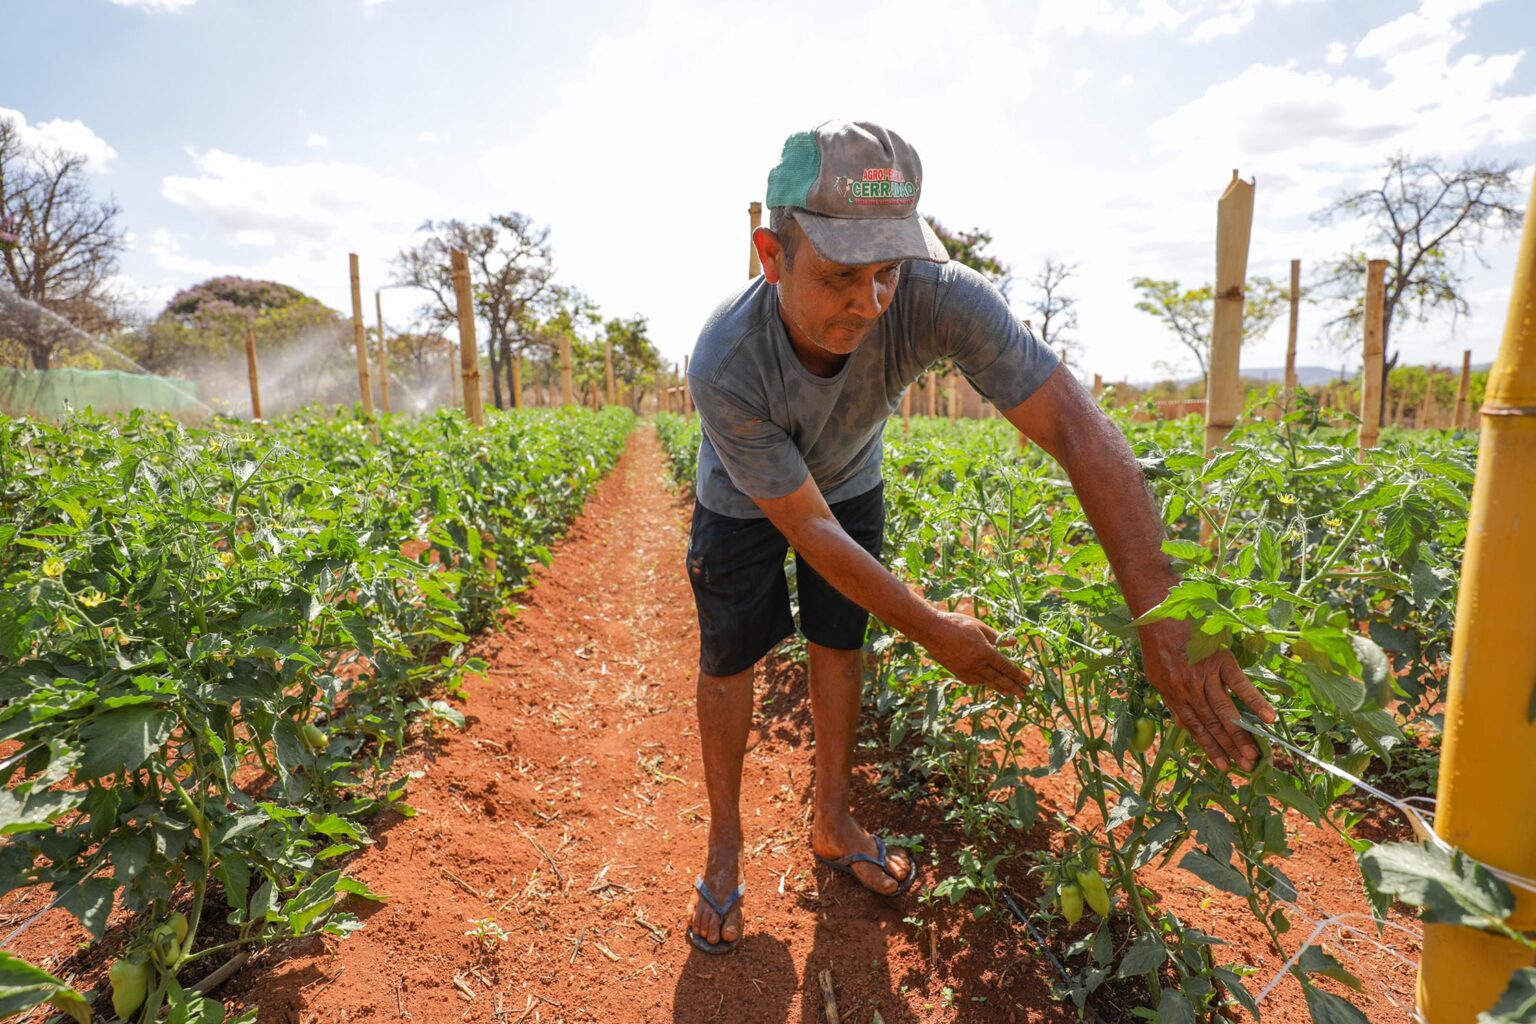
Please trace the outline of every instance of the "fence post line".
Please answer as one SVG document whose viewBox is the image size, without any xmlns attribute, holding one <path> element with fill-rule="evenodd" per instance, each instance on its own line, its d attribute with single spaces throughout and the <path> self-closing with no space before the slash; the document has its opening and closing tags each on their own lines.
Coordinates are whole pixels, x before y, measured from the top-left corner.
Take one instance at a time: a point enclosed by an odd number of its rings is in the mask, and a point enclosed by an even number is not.
<svg viewBox="0 0 1536 1024">
<path fill-rule="evenodd" d="M 912 389 L 915 384 L 915 382 L 903 391 L 901 410 L 904 430 L 910 430 L 910 424 L 912 404 Z"/>
<path fill-rule="evenodd" d="M 1536 563 L 1536 491 L 1529 483 L 1536 471 L 1536 224 L 1527 216 L 1523 230 L 1504 331 L 1479 414 L 1482 426 L 1456 613 L 1434 829 L 1439 836 L 1490 867 L 1527 877 L 1536 876 L 1536 815 L 1516 810 L 1536 803 L 1536 723 L 1531 717 L 1532 680 L 1536 678 L 1536 636 L 1529 627 L 1536 618 L 1536 590 L 1529 585 L 1529 567 Z M 1536 966 L 1536 955 L 1512 941 L 1468 926 L 1425 924 L 1417 1004 L 1429 1024 L 1470 1024 L 1503 994 L 1515 969 Z M 1536 894 L 1515 890 L 1515 910 L 1505 923 L 1516 932 L 1536 931 Z M 1535 182 L 1528 208 L 1536 208 Z"/>
<path fill-rule="evenodd" d="M 513 358 L 512 373 L 512 409 L 522 409 L 522 356 L 520 352 Z"/>
<path fill-rule="evenodd" d="M 390 405 L 388 379 L 388 372 L 385 327 L 382 315 L 381 296 L 380 290 L 376 289 L 375 293 L 376 307 L 376 316 L 378 332 L 378 365 L 381 411 L 386 415 L 390 413 Z"/>
<path fill-rule="evenodd" d="M 752 238 L 756 230 L 761 227 L 762 213 L 762 204 L 756 200 L 749 204 L 749 218 L 751 231 L 749 235 L 749 279 L 755 279 L 761 272 L 761 266 L 755 243 Z"/>
<path fill-rule="evenodd" d="M 1467 423 L 1470 378 L 1471 372 L 1471 349 L 1464 351 L 1455 409 L 1453 414 L 1452 429 L 1462 429 L 1466 427 Z"/>
<path fill-rule="evenodd" d="M 369 421 L 374 442 L 378 442 L 378 430 L 374 418 L 375 411 L 369 371 L 361 298 L 358 254 L 349 253 L 349 268 L 352 308 L 352 323 L 361 396 L 365 417 Z"/>
<path fill-rule="evenodd" d="M 247 326 L 245 334 L 245 348 L 248 367 L 249 388 L 253 419 L 259 420 L 264 418 L 261 403 L 258 366 L 256 353 L 254 331 L 251 327 Z"/>
<path fill-rule="evenodd" d="M 561 382 L 561 397 L 562 405 L 567 406 L 574 404 L 572 359 L 570 338 L 568 334 L 562 334 L 559 346 Z"/>
<path fill-rule="evenodd" d="M 926 374 L 926 414 L 931 417 L 936 417 L 938 413 L 937 386 L 937 374 L 931 370 Z"/>
<path fill-rule="evenodd" d="M 456 300 L 460 340 L 459 351 L 465 411 L 472 424 L 478 427 L 483 426 L 484 417 L 474 311 L 467 254 L 454 248 L 451 252 L 451 268 Z"/>
<path fill-rule="evenodd" d="M 1363 368 L 1360 411 L 1361 421 L 1358 437 L 1358 448 L 1361 453 L 1375 447 L 1379 438 L 1383 367 L 1382 353 L 1383 349 L 1384 283 L 1387 260 L 1368 260 L 1366 290 L 1363 320 L 1364 337 L 1362 354 Z"/>
<path fill-rule="evenodd" d="M 946 376 L 945 384 L 948 419 L 952 422 L 956 421 L 959 415 L 959 397 L 957 383 L 957 374 L 952 369 Z"/>
</svg>

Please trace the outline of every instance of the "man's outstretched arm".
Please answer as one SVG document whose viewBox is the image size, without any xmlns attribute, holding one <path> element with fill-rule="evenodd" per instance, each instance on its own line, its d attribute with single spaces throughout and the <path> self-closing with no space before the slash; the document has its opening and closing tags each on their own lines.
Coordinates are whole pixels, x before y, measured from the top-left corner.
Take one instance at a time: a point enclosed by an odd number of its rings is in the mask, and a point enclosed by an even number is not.
<svg viewBox="0 0 1536 1024">
<path fill-rule="evenodd" d="M 1019 697 L 1030 683 L 1026 674 L 997 649 L 998 632 L 972 616 L 939 610 L 914 593 L 849 536 L 835 519 L 815 482 L 809 476 L 799 488 L 783 498 L 754 500 L 799 554 L 840 593 L 924 647 L 934 659 L 963 682 L 982 686 Z"/>
<path fill-rule="evenodd" d="M 1163 601 L 1178 578 L 1161 546 L 1166 532 L 1128 441 L 1063 365 L 1029 399 L 1002 414 L 1064 467 L 1085 513 L 1105 551 L 1132 614 L 1139 616 Z M 1228 690 L 1266 721 L 1273 721 L 1276 713 L 1240 669 L 1229 651 L 1219 651 L 1191 666 L 1186 655 L 1191 626 L 1187 621 L 1165 620 L 1140 627 L 1144 664 L 1149 679 L 1178 719 L 1223 771 L 1235 762 L 1251 770 L 1260 754 L 1251 736 L 1235 723 L 1238 715 Z"/>
</svg>

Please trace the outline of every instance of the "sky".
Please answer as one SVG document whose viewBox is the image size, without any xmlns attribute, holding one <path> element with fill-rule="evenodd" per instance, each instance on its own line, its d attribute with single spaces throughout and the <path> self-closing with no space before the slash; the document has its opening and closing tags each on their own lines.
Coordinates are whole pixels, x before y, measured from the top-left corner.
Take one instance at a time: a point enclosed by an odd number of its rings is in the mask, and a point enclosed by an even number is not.
<svg viewBox="0 0 1536 1024">
<path fill-rule="evenodd" d="M 348 311 L 347 253 L 359 253 L 364 292 L 391 284 L 390 258 L 418 238 L 422 222 L 519 211 L 550 227 L 559 281 L 584 290 L 608 316 L 645 315 L 662 354 L 680 362 L 711 310 L 746 281 L 749 215 L 786 136 L 834 117 L 881 122 L 914 144 L 924 163 L 921 209 L 953 228 L 983 227 L 1018 279 L 1011 293 L 1021 316 L 1029 279 L 1047 256 L 1074 263 L 1083 371 L 1111 380 L 1152 378 L 1182 352 L 1163 328 L 1136 308 L 1132 277 L 1173 278 L 1192 287 L 1213 279 L 1216 202 L 1235 169 L 1257 184 L 1248 273 L 1287 282 L 1293 257 L 1308 271 L 1362 241 L 1360 224 L 1318 225 L 1310 215 L 1344 192 L 1374 186 L 1390 153 L 1518 163 L 1523 203 L 1536 153 L 1536 69 L 1522 47 L 1536 44 L 1536 3 L 1525 0 L 902 0 L 832 5 L 820 0 L 579 0 L 565 4 L 445 0 L 1 0 L 0 116 L 22 123 L 30 140 L 87 154 L 94 188 L 119 203 L 128 239 L 118 284 L 140 311 L 153 316 L 178 289 L 219 273 L 280 280 Z M 1396 329 L 1407 362 L 1450 365 L 1469 347 L 1478 363 L 1492 360 L 1503 329 L 1517 240 L 1490 239 L 1466 267 L 1471 316 Z M 1349 360 L 1320 331 L 1327 309 L 1301 306 L 1299 362 L 1335 367 Z M 1245 366 L 1284 363 L 1284 318 L 1243 350 Z M 382 291 L 386 322 L 404 328 L 423 297 L 401 288 Z"/>
</svg>

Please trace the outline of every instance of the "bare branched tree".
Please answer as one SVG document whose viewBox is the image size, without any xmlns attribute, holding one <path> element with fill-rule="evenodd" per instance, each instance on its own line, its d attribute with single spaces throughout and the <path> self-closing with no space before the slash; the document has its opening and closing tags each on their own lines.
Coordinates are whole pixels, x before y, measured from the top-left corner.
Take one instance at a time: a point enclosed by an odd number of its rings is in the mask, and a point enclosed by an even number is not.
<svg viewBox="0 0 1536 1024">
<path fill-rule="evenodd" d="M 26 301 L 0 303 L 0 339 L 8 339 L 21 350 L 34 369 L 49 370 L 55 354 L 75 337 L 68 324 L 93 333 L 114 327 L 117 305 L 108 289 L 125 236 L 116 223 L 120 211 L 114 201 L 95 199 L 88 186 L 85 155 L 58 149 L 42 150 L 27 145 L 16 122 L 0 117 L 0 211 L 16 241 L 0 246 L 0 285 Z"/>
<path fill-rule="evenodd" d="M 394 260 L 396 283 L 423 288 L 432 296 L 419 312 L 423 318 L 444 329 L 457 321 L 457 308 L 450 267 L 450 249 L 461 249 L 469 258 L 477 319 L 486 324 L 484 342 L 489 357 L 493 404 L 500 409 L 509 404 L 512 368 L 516 355 L 532 341 L 519 332 L 528 311 L 550 286 L 554 271 L 549 227 L 535 227 L 529 216 L 515 212 L 494 215 L 481 225 L 455 220 L 423 223 L 421 230 L 430 236 L 417 245 L 403 250 Z"/>
<path fill-rule="evenodd" d="M 1076 297 L 1065 293 L 1065 284 L 1077 271 L 1079 264 L 1069 264 L 1047 256 L 1038 272 L 1029 280 L 1030 296 L 1026 301 L 1032 324 L 1037 327 L 1037 335 L 1042 343 L 1057 352 L 1069 367 L 1077 368 L 1082 352 L 1081 341 L 1074 336 L 1078 326 Z"/>
<path fill-rule="evenodd" d="M 1210 283 L 1187 291 L 1176 281 L 1133 277 L 1132 284 L 1142 296 L 1135 308 L 1157 318 L 1196 359 L 1202 378 L 1207 378 L 1214 306 L 1213 287 Z M 1253 277 L 1247 283 L 1245 289 L 1242 339 L 1244 343 L 1265 333 L 1288 303 L 1288 292 L 1268 277 Z"/>
<path fill-rule="evenodd" d="M 1490 230 L 1506 237 L 1518 231 L 1522 223 L 1516 163 L 1496 165 L 1472 159 L 1453 169 L 1436 157 L 1417 159 L 1400 152 L 1389 159 L 1377 187 L 1343 195 L 1313 217 L 1320 224 L 1359 219 L 1364 227 L 1363 246 L 1323 265 L 1314 285 L 1315 299 L 1343 303 L 1344 311 L 1323 326 L 1344 352 L 1361 345 L 1366 265 L 1371 257 L 1388 259 L 1384 299 L 1383 380 L 1400 356 L 1389 347 L 1393 324 L 1408 321 L 1426 322 L 1434 313 L 1449 310 L 1453 322 L 1470 311 L 1463 292 L 1465 261 L 1469 255 L 1486 267 L 1478 248 Z"/>
</svg>

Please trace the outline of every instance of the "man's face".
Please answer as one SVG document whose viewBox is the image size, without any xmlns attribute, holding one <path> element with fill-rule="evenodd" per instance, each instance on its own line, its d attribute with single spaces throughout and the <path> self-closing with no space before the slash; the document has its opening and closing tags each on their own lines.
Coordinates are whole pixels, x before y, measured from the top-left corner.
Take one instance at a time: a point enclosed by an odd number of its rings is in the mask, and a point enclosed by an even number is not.
<svg viewBox="0 0 1536 1024">
<path fill-rule="evenodd" d="M 795 341 L 808 344 L 830 356 L 842 356 L 853 353 L 891 303 L 899 279 L 901 260 L 862 265 L 843 265 L 824 260 L 802 234 L 797 241 L 793 260 L 786 263 L 780 239 L 764 229 L 757 237 L 766 280 L 777 285 L 782 315 Z"/>
</svg>

